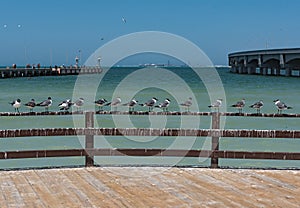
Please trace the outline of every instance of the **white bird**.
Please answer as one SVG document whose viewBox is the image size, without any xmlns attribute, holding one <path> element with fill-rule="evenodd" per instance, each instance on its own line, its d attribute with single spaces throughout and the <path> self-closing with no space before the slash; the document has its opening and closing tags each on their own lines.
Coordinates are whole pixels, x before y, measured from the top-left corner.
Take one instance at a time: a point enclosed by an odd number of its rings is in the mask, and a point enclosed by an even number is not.
<svg viewBox="0 0 300 208">
<path fill-rule="evenodd" d="M 114 107 L 114 111 L 117 111 L 117 108 L 121 103 L 122 102 L 120 97 L 118 97 L 116 98 L 110 102 L 105 105 L 106 106 L 110 106 Z"/>
<path fill-rule="evenodd" d="M 52 104 L 52 100 L 51 97 L 48 97 L 48 99 L 41 102 L 35 105 L 38 106 L 44 107 L 46 112 L 48 112 L 49 108 Z"/>
<path fill-rule="evenodd" d="M 171 100 L 167 98 L 164 100 L 165 101 L 156 106 L 155 107 L 163 109 L 163 112 L 167 112 L 168 111 L 168 107 L 169 107 L 171 101 L 169 101 Z"/>
<path fill-rule="evenodd" d="M 217 99 L 215 102 L 208 106 L 210 108 L 218 109 L 217 110 L 219 113 L 219 108 L 220 108 L 222 104 L 222 100 L 224 99 Z"/>
<path fill-rule="evenodd" d="M 32 112 L 34 107 L 36 106 L 35 100 L 34 99 L 30 99 L 32 100 L 30 101 L 23 105 L 25 105 L 28 109 L 29 107 L 30 112 Z"/>
<path fill-rule="evenodd" d="M 183 103 L 180 104 L 181 106 L 187 109 L 187 111 L 188 113 L 191 105 L 192 107 L 192 98 L 190 97 L 189 96 L 188 100 Z"/>
<path fill-rule="evenodd" d="M 125 24 L 127 22 L 125 18 L 123 17 L 122 16 L 122 20 Z"/>
<path fill-rule="evenodd" d="M 84 104 L 84 99 L 82 98 L 80 98 L 74 102 L 74 107 L 78 108 L 77 109 L 78 112 Z"/>
<path fill-rule="evenodd" d="M 278 110 L 278 114 L 281 114 L 282 112 L 282 110 L 291 109 L 293 108 L 289 106 L 288 106 L 283 102 L 282 102 L 278 99 L 277 99 L 273 101 L 275 104 Z"/>
<path fill-rule="evenodd" d="M 262 108 L 264 104 L 262 100 L 259 101 L 249 106 L 251 108 L 253 108 L 257 110 L 257 114 L 260 113 L 260 109 Z"/>
<path fill-rule="evenodd" d="M 94 102 L 96 106 L 100 107 L 99 108 L 99 111 L 103 111 L 103 107 L 107 102 L 107 100 L 103 98 L 102 98 L 98 100 L 97 100 Z"/>
<path fill-rule="evenodd" d="M 21 100 L 19 99 L 16 100 L 12 102 L 8 104 L 10 104 L 15 108 L 15 112 L 21 113 L 19 112 L 19 108 L 21 107 Z"/>
<path fill-rule="evenodd" d="M 68 111 L 69 109 L 74 103 L 72 103 L 70 99 L 68 99 L 63 101 L 57 106 L 61 109 L 59 110 L 63 110 Z"/>
<path fill-rule="evenodd" d="M 156 103 L 158 100 L 157 98 L 153 97 L 153 98 L 149 100 L 143 104 L 139 104 L 142 106 L 146 106 L 149 107 L 149 112 L 151 112 L 153 108 L 153 107 Z"/>
<path fill-rule="evenodd" d="M 231 105 L 231 107 L 234 107 L 238 109 L 239 113 L 242 113 L 242 109 L 244 108 L 245 104 L 245 99 L 244 98 L 240 101 L 239 101 L 235 104 Z"/>
<path fill-rule="evenodd" d="M 138 102 L 137 100 L 133 99 L 131 101 L 125 104 L 122 105 L 124 106 L 128 106 L 129 108 L 129 112 L 132 111 L 134 111 L 134 108 Z"/>
</svg>

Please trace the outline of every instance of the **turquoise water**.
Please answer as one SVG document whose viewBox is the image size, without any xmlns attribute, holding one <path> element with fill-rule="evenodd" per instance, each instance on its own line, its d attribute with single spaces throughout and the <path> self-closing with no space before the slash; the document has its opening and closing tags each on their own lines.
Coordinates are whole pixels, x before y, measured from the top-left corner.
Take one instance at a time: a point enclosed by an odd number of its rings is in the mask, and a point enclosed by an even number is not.
<svg viewBox="0 0 300 208">
<path fill-rule="evenodd" d="M 278 98 L 292 106 L 286 113 L 299 113 L 299 91 L 300 85 L 299 78 L 231 74 L 227 68 L 218 69 L 217 71 L 222 81 L 221 85 L 215 77 L 205 74 L 205 79 L 216 88 L 208 93 L 206 86 L 196 72 L 188 68 L 171 68 L 158 71 L 154 68 L 113 68 L 100 75 L 81 75 L 79 79 L 75 76 L 21 78 L 9 79 L 1 79 L 0 112 L 11 112 L 15 110 L 8 103 L 19 97 L 24 104 L 33 98 L 37 101 L 41 101 L 51 96 L 54 101 L 50 111 L 58 111 L 58 104 L 68 98 L 75 100 L 81 97 L 85 98 L 85 105 L 83 110 L 97 110 L 92 102 L 96 99 L 103 98 L 110 100 L 118 96 L 122 98 L 124 104 L 134 97 L 141 103 L 145 102 L 154 96 L 161 102 L 167 97 L 171 100 L 170 111 L 183 111 L 179 104 L 191 96 L 195 97 L 190 111 L 210 111 L 207 106 L 211 103 L 210 95 L 222 95 L 222 84 L 225 91 L 225 97 L 217 97 L 226 100 L 226 106 L 221 107 L 221 111 L 235 112 L 237 110 L 228 106 L 245 97 L 247 106 L 261 99 L 264 101 L 263 113 L 277 113 L 273 100 Z M 126 116 L 96 115 L 96 126 L 102 127 L 145 128 L 210 128 L 210 117 L 181 116 Z M 141 138 L 131 137 L 95 137 L 96 147 L 107 148 L 143 148 L 210 149 L 210 140 L 206 138 L 186 138 L 160 137 L 156 138 L 148 137 Z M 31 138 L 18 138 L 0 139 L 0 151 L 19 150 L 82 148 L 83 137 L 33 137 Z M 0 129 L 52 128 L 57 127 L 84 127 L 84 118 L 81 114 L 74 116 L 0 117 Z M 298 151 L 300 143 L 297 139 L 270 139 L 220 138 L 220 149 L 229 150 L 272 151 Z M 224 128 L 229 129 L 280 129 L 299 130 L 299 120 L 294 118 L 256 118 L 226 117 Z M 209 165 L 209 160 L 194 158 L 169 158 L 101 157 L 97 157 L 98 165 L 134 164 L 165 165 L 167 164 L 205 166 Z M 0 161 L 0 168 L 18 168 L 80 165 L 84 164 L 84 158 L 64 158 L 8 160 Z M 300 168 L 300 161 L 233 160 L 223 160 L 219 161 L 221 166 L 251 167 Z M 121 106 L 117 110 L 127 111 L 129 107 Z M 135 110 L 146 111 L 145 107 L 137 106 Z M 244 112 L 255 112 L 255 110 L 245 107 Z M 29 111 L 23 105 L 19 111 Z M 36 107 L 35 111 L 42 111 L 45 109 Z M 110 106 L 104 109 L 109 110 Z M 200 68 L 196 70 L 204 70 Z"/>
</svg>

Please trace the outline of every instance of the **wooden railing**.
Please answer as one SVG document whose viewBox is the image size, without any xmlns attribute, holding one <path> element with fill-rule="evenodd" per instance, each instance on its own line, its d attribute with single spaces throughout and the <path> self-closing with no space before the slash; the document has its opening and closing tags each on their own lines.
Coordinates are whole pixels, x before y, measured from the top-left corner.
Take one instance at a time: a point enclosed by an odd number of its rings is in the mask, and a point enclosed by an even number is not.
<svg viewBox="0 0 300 208">
<path fill-rule="evenodd" d="M 220 116 L 227 116 L 270 117 L 291 117 L 295 118 L 300 117 L 300 114 L 247 114 L 207 112 L 201 113 L 182 113 L 178 112 L 168 113 L 128 112 L 95 112 L 101 114 L 124 114 L 143 115 L 147 114 L 156 115 L 174 115 L 211 116 L 211 129 L 188 129 L 168 128 L 164 129 L 142 128 L 94 128 L 94 112 L 85 112 L 85 128 L 60 128 L 38 129 L 27 129 L 5 130 L 0 130 L 0 138 L 6 138 L 44 136 L 66 136 L 85 135 L 85 148 L 79 149 L 45 150 L 38 150 L 4 151 L 0 152 L 0 159 L 34 158 L 57 157 L 67 157 L 80 156 L 85 157 L 85 166 L 94 166 L 94 156 L 135 156 L 190 157 L 202 157 L 211 158 L 211 163 L 210 167 L 215 168 L 219 168 L 219 158 L 244 159 L 263 159 L 286 160 L 300 160 L 300 152 L 256 152 L 219 150 L 219 137 L 226 137 L 261 138 L 289 138 L 300 139 L 300 130 L 260 130 L 230 129 L 220 129 Z M 98 135 L 111 136 L 160 136 L 205 137 L 211 137 L 212 141 L 211 150 L 190 150 L 168 149 L 112 149 L 104 149 L 94 148 L 94 136 Z M 30 116 L 53 115 L 63 115 L 82 114 L 82 112 L 65 113 L 59 112 L 51 112 L 47 113 L 0 113 L 0 116 Z"/>
</svg>

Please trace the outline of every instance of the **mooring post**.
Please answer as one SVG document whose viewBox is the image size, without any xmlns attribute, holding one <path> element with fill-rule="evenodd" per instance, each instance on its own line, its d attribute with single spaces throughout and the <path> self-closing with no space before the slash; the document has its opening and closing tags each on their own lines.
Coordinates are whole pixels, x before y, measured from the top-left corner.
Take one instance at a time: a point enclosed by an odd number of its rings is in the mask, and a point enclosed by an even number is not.
<svg viewBox="0 0 300 208">
<path fill-rule="evenodd" d="M 219 136 L 212 136 L 212 147 L 211 164 L 211 168 L 218 168 L 218 158 L 215 154 L 215 151 L 219 150 Z M 220 127 L 220 113 L 218 112 L 212 112 L 212 129 L 219 129 Z"/>
<path fill-rule="evenodd" d="M 94 112 L 85 112 L 85 128 L 94 128 Z M 86 149 L 90 149 L 94 148 L 94 135 L 87 135 L 89 134 L 85 135 L 85 147 Z M 88 154 L 86 156 L 85 166 L 87 167 L 94 166 L 94 155 L 92 155 L 90 151 L 87 151 Z"/>
</svg>

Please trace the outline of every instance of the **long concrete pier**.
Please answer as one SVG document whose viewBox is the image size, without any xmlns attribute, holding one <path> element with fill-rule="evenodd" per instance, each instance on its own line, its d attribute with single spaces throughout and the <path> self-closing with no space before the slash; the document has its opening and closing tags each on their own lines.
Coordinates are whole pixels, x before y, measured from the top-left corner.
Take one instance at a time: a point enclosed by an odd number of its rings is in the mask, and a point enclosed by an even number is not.
<svg viewBox="0 0 300 208">
<path fill-rule="evenodd" d="M 8 78 L 25 77 L 46 76 L 55 76 L 68 75 L 89 74 L 101 73 L 102 69 L 99 67 L 62 67 L 34 68 L 13 68 L 7 67 L 9 68 L 1 68 L 0 71 L 0 79 L 3 78 Z"/>
<path fill-rule="evenodd" d="M 287 49 L 268 49 L 264 50 L 244 51 L 232 53 L 228 54 L 229 63 L 230 68 L 231 66 L 231 72 L 235 73 L 244 74 L 257 74 L 261 75 L 282 76 L 295 76 L 300 77 L 300 48 L 291 48 Z"/>
</svg>

